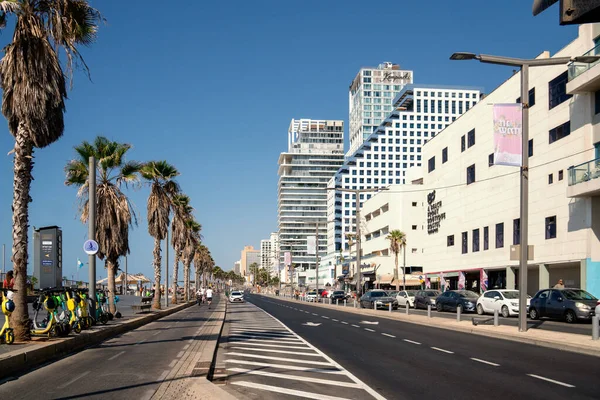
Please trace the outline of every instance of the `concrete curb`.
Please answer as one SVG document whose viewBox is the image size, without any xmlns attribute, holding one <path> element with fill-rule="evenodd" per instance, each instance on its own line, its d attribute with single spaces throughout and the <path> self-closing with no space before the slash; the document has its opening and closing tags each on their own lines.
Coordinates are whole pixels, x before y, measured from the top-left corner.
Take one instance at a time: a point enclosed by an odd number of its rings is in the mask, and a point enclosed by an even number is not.
<svg viewBox="0 0 600 400">
<path fill-rule="evenodd" d="M 567 351 L 596 357 L 600 357 L 600 346 L 592 346 L 597 344 L 589 338 L 589 345 L 570 343 L 564 340 L 553 340 L 541 338 L 526 337 L 527 333 L 509 333 L 489 330 L 482 326 L 478 328 L 455 325 L 435 325 L 428 322 L 427 317 L 418 315 L 413 315 L 408 318 L 403 314 L 389 315 L 384 312 L 379 312 L 368 309 L 360 309 L 339 307 L 323 303 L 303 302 L 281 297 L 273 296 L 266 296 L 262 294 L 254 294 L 267 298 L 273 298 L 297 304 L 304 304 L 356 314 L 374 316 L 407 323 L 415 324 L 428 327 L 478 335 L 502 340 L 506 340 L 559 350 Z M 559 335 L 564 335 L 583 336 L 574 334 L 562 333 L 556 333 Z M 414 318 L 422 318 L 426 321 L 421 321 Z"/>
<path fill-rule="evenodd" d="M 23 351 L 17 350 L 0 355 L 0 379 L 26 372 L 41 365 L 64 357 L 111 338 L 187 308 L 195 303 L 191 302 L 190 303 L 173 306 L 155 313 L 139 317 L 117 325 L 110 325 L 105 328 L 92 332 L 83 331 L 81 334 L 63 339 L 56 339 L 48 343 L 29 346 Z"/>
</svg>

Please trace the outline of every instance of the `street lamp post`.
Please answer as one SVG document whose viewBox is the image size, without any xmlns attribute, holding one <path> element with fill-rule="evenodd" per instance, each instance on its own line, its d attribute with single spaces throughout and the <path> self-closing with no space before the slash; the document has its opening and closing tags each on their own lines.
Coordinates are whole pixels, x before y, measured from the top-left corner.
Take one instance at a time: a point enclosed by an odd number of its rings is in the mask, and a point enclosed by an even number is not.
<svg viewBox="0 0 600 400">
<path fill-rule="evenodd" d="M 528 157 L 529 127 L 529 89 L 528 85 L 529 67 L 563 65 L 573 61 L 585 63 L 591 63 L 600 59 L 598 56 L 560 57 L 541 59 L 523 59 L 481 54 L 477 55 L 473 53 L 458 52 L 451 55 L 450 60 L 477 60 L 483 63 L 520 67 L 521 71 L 521 92 L 522 114 L 522 160 L 520 170 L 520 230 L 519 285 L 519 307 L 518 328 L 519 332 L 527 332 L 527 279 L 528 257 L 528 189 L 529 178 Z"/>
</svg>

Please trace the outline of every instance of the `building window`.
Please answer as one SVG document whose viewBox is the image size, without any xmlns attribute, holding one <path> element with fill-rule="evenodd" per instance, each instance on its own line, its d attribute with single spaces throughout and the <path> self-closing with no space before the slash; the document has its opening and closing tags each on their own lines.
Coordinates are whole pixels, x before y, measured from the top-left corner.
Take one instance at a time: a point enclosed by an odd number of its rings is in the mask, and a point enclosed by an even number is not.
<svg viewBox="0 0 600 400">
<path fill-rule="evenodd" d="M 496 225 L 496 248 L 503 248 L 504 246 L 504 225 L 503 223 L 499 223 L 497 224 Z"/>
<path fill-rule="evenodd" d="M 467 168 L 467 185 L 471 184 L 475 182 L 475 163 Z"/>
<path fill-rule="evenodd" d="M 454 235 L 450 235 L 448 236 L 447 237 L 447 245 L 448 247 L 453 246 L 454 246 Z"/>
<path fill-rule="evenodd" d="M 473 232 L 473 237 L 472 250 L 473 252 L 477 252 L 479 251 L 480 239 L 480 233 L 479 229 L 474 229 Z"/>
<path fill-rule="evenodd" d="M 528 104 L 530 108 L 535 105 L 535 88 L 531 88 L 533 89 L 530 89 L 528 95 L 529 99 L 529 103 Z M 517 97 L 516 103 L 521 103 L 521 97 L 519 97 L 518 99 Z"/>
<path fill-rule="evenodd" d="M 412 206 L 415 207 L 417 207 L 417 202 L 412 202 Z"/>
<path fill-rule="evenodd" d="M 489 166 L 490 167 L 494 165 L 494 153 L 490 153 L 492 154 L 489 154 L 488 158 L 488 162 Z"/>
<path fill-rule="evenodd" d="M 553 174 L 549 174 L 548 177 L 548 184 L 552 184 L 553 182 Z"/>
<path fill-rule="evenodd" d="M 561 181 L 563 180 L 563 170 L 560 170 L 558 173 L 558 180 Z"/>
<path fill-rule="evenodd" d="M 475 145 L 475 129 L 472 129 L 472 130 L 468 132 L 468 146 L 469 148 Z"/>
<path fill-rule="evenodd" d="M 513 222 L 513 245 L 519 245 L 520 243 L 520 219 L 514 219 Z"/>
<path fill-rule="evenodd" d="M 545 238 L 547 239 L 551 239 L 556 238 L 556 216 L 552 216 L 550 217 L 546 217 L 545 220 Z"/>
<path fill-rule="evenodd" d="M 484 227 L 483 230 L 483 249 L 484 251 L 489 249 L 489 227 Z"/>
<path fill-rule="evenodd" d="M 551 109 L 562 103 L 573 96 L 566 93 L 566 86 L 568 79 L 568 72 L 566 71 L 548 83 L 549 91 L 549 109 Z"/>
<path fill-rule="evenodd" d="M 428 172 L 430 173 L 435 170 L 435 156 L 428 160 Z"/>
<path fill-rule="evenodd" d="M 412 225 L 412 230 L 417 230 L 417 225 Z"/>
<path fill-rule="evenodd" d="M 466 149 L 466 139 L 464 134 L 461 138 L 461 152 L 464 152 Z"/>
<path fill-rule="evenodd" d="M 553 144 L 552 143 L 565 137 L 570 135 L 570 121 L 567 121 L 567 122 L 554 128 L 549 131 L 549 144 Z"/>
<path fill-rule="evenodd" d="M 528 157 L 532 157 L 534 153 L 533 148 L 533 140 L 535 139 L 530 139 L 528 143 Z"/>
<path fill-rule="evenodd" d="M 462 232 L 462 254 L 466 254 L 468 251 L 468 232 Z"/>
<path fill-rule="evenodd" d="M 446 146 L 442 151 L 442 163 L 446 163 L 448 160 L 448 149 Z"/>
</svg>

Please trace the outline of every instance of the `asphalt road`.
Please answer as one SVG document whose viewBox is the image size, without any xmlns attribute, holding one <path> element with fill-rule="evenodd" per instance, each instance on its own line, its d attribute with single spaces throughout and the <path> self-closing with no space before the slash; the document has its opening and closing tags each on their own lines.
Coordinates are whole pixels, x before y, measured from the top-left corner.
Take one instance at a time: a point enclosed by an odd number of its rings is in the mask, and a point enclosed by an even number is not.
<svg viewBox="0 0 600 400">
<path fill-rule="evenodd" d="M 588 356 L 497 339 L 444 330 L 386 319 L 343 312 L 334 308 L 316 307 L 306 303 L 292 303 L 250 294 L 248 300 L 275 317 L 304 339 L 326 354 L 367 385 L 388 399 L 507 399 L 536 398 L 564 400 L 565 398 L 600 399 L 600 387 L 598 380 L 600 365 L 597 358 Z M 321 325 L 307 327 L 308 322 Z"/>
<path fill-rule="evenodd" d="M 149 399 L 193 340 L 203 340 L 194 335 L 211 314 L 206 306 L 193 306 L 109 340 L 101 344 L 35 370 L 11 380 L 0 382 L 0 399 L 108 399 Z"/>
<path fill-rule="evenodd" d="M 592 326 L 590 321 L 581 321 L 574 324 L 569 324 L 563 321 L 546 319 L 538 320 L 527 320 L 528 329 L 538 329 L 558 332 L 578 334 L 591 336 L 592 330 Z M 434 309 L 432 309 L 432 316 L 435 318 L 443 318 L 456 319 L 456 312 L 438 312 Z M 518 320 L 517 316 L 505 318 L 499 315 L 499 320 L 501 325 L 518 326 Z M 489 318 L 494 316 L 490 314 L 480 316 L 476 313 L 463 313 L 463 318 L 467 319 L 476 318 Z M 427 315 L 427 310 L 421 309 L 415 309 L 411 308 L 408 313 L 412 314 Z M 398 309 L 391 312 L 400 312 L 404 314 L 405 310 L 403 306 Z M 348 301 L 347 307 L 353 307 L 352 301 Z M 389 312 L 386 310 L 378 310 L 381 312 Z M 339 304 L 338 307 L 343 307 L 343 304 Z M 331 307 L 336 307 L 335 302 Z M 325 302 L 327 305 L 327 298 Z"/>
</svg>

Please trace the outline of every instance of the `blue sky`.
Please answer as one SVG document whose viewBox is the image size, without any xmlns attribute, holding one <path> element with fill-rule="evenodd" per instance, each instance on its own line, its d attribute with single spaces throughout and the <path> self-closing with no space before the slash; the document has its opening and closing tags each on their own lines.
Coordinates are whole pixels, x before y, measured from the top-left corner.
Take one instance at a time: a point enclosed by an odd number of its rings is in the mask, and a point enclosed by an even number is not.
<svg viewBox="0 0 600 400">
<path fill-rule="evenodd" d="M 63 275 L 76 275 L 76 258 L 86 259 L 82 247 L 88 229 L 78 221 L 76 191 L 64 185 L 64 165 L 73 155 L 73 146 L 101 134 L 115 140 L 131 143 L 130 160 L 166 159 L 179 169 L 182 189 L 191 196 L 205 241 L 216 261 L 225 270 L 231 269 L 244 245 L 255 245 L 277 228 L 277 161 L 279 153 L 286 150 L 288 125 L 292 118 L 348 119 L 348 86 L 360 67 L 391 61 L 413 71 L 417 83 L 482 86 L 488 93 L 512 74 L 509 68 L 470 62 L 452 62 L 447 59 L 454 50 L 532 58 L 544 50 L 554 53 L 576 37 L 576 27 L 559 27 L 557 6 L 534 18 L 531 14 L 531 0 L 483 1 L 479 0 L 411 2 L 371 2 L 348 0 L 322 0 L 184 1 L 173 4 L 136 0 L 92 2 L 107 18 L 94 46 L 81 50 L 92 73 L 92 81 L 77 72 L 73 89 L 68 95 L 65 136 L 55 144 L 36 152 L 30 211 L 30 226 L 60 225 L 63 230 Z M 0 180 L 5 188 L 0 194 L 0 242 L 7 245 L 7 268 L 10 268 L 12 179 L 12 157 L 7 155 L 14 143 L 4 122 L 0 126 Z M 146 215 L 147 187 L 129 191 L 141 220 L 131 234 L 130 271 L 152 275 L 152 238 L 147 234 Z M 12 31 L 0 36 L 2 47 L 11 39 Z M 107 276 L 100 262 L 97 275 Z M 87 271 L 82 269 L 80 278 L 87 278 Z M 30 274 L 33 261 L 30 251 Z"/>
</svg>

